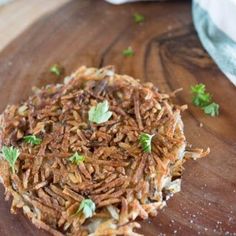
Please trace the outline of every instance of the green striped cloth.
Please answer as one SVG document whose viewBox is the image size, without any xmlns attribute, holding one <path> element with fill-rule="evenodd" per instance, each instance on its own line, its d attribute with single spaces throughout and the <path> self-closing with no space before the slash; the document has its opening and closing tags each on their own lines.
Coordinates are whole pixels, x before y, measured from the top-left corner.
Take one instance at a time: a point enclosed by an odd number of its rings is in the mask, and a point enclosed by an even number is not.
<svg viewBox="0 0 236 236">
<path fill-rule="evenodd" d="M 231 81 L 236 86 L 236 24 L 236 0 L 193 0 L 192 11 L 193 17 L 193 21 L 199 37 L 204 47 L 222 71 Z"/>
</svg>

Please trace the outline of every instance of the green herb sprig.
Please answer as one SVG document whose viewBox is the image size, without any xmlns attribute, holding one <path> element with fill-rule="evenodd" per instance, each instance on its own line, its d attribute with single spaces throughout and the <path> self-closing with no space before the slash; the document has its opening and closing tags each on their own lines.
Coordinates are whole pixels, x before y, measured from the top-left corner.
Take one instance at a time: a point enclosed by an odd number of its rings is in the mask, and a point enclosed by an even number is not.
<svg viewBox="0 0 236 236">
<path fill-rule="evenodd" d="M 95 214 L 96 207 L 95 203 L 90 199 L 83 199 L 76 213 L 75 213 L 76 215 L 80 213 L 82 211 L 85 217 L 85 218 L 89 218 L 93 216 L 94 212 Z"/>
<path fill-rule="evenodd" d="M 142 14 L 139 13 L 135 13 L 133 16 L 135 24 L 136 23 L 140 23 L 144 22 L 145 18 Z"/>
<path fill-rule="evenodd" d="M 81 155 L 77 152 L 75 152 L 75 154 L 71 156 L 68 160 L 74 164 L 79 165 L 79 164 L 84 162 L 85 158 L 85 156 Z"/>
<path fill-rule="evenodd" d="M 53 75 L 54 74 L 59 77 L 60 76 L 62 75 L 62 71 L 63 71 L 62 67 L 57 64 L 55 64 L 50 67 L 50 71 Z"/>
<path fill-rule="evenodd" d="M 152 139 L 154 135 L 155 134 L 151 135 L 146 133 L 141 133 L 139 137 L 139 142 L 141 146 L 143 151 L 147 153 L 151 153 L 151 145 Z"/>
<path fill-rule="evenodd" d="M 192 99 L 192 103 L 196 106 L 197 106 L 203 109 L 204 113 L 211 116 L 218 116 L 219 114 L 219 106 L 217 103 L 213 102 L 212 101 L 212 96 L 208 93 L 206 92 L 205 85 L 201 83 L 199 84 L 194 85 L 196 86 L 191 86 L 191 92 L 193 96 Z"/>
<path fill-rule="evenodd" d="M 203 109 L 205 113 L 206 114 L 207 114 L 214 117 L 214 116 L 218 116 L 219 114 L 219 105 L 213 102 L 213 103 L 210 104 L 204 107 Z"/>
<path fill-rule="evenodd" d="M 11 147 L 3 146 L 1 151 L 5 160 L 9 163 L 12 173 L 15 174 L 15 164 L 20 154 L 20 153 L 19 149 L 16 148 L 12 146 Z"/>
<path fill-rule="evenodd" d="M 124 57 L 130 57 L 134 56 L 135 53 L 133 49 L 131 48 L 133 47 L 128 47 L 128 48 L 123 50 L 122 53 Z"/>
<path fill-rule="evenodd" d="M 107 100 L 106 100 L 101 103 L 99 103 L 95 106 L 91 107 L 89 111 L 89 121 L 99 124 L 105 122 L 109 120 L 112 115 L 112 113 L 113 112 L 109 111 L 109 105 Z"/>
<path fill-rule="evenodd" d="M 24 136 L 23 139 L 26 143 L 28 143 L 32 145 L 37 145 L 41 144 L 42 140 L 42 139 L 37 137 L 34 135 L 26 135 L 28 136 Z"/>
</svg>

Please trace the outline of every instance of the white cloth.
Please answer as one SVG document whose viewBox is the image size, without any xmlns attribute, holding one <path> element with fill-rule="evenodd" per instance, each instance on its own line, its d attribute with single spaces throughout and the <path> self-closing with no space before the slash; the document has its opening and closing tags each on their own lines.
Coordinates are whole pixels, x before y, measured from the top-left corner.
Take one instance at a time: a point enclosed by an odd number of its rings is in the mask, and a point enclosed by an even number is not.
<svg viewBox="0 0 236 236">
<path fill-rule="evenodd" d="M 204 47 L 208 52 L 218 66 L 234 85 L 236 85 L 236 29 L 235 25 L 236 19 L 236 0 L 194 0 L 192 9 L 193 15 L 193 21 L 199 37 Z"/>
</svg>

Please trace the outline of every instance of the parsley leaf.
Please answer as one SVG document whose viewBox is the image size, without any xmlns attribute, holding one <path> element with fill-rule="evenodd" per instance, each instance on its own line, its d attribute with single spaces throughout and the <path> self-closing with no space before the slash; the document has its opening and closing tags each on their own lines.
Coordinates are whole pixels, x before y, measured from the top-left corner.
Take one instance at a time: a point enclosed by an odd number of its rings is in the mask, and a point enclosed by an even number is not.
<svg viewBox="0 0 236 236">
<path fill-rule="evenodd" d="M 85 160 L 85 157 L 82 155 L 78 154 L 78 152 L 74 152 L 76 153 L 70 157 L 69 160 L 70 161 L 74 164 L 79 165 L 81 163 Z"/>
<path fill-rule="evenodd" d="M 122 52 L 123 56 L 127 57 L 131 57 L 134 56 L 135 52 L 133 51 L 132 47 L 128 47 L 128 48 L 123 50 Z"/>
<path fill-rule="evenodd" d="M 207 105 L 211 102 L 212 98 L 209 93 L 206 93 L 205 90 L 205 85 L 201 83 L 191 87 L 191 91 L 193 95 L 193 99 L 192 100 L 193 104 L 200 107 L 203 107 Z"/>
<path fill-rule="evenodd" d="M 95 211 L 96 207 L 94 202 L 90 199 L 83 199 L 81 203 L 80 204 L 79 208 L 76 213 L 77 214 L 81 212 L 82 211 L 85 217 L 85 218 L 89 218 L 92 217 Z"/>
<path fill-rule="evenodd" d="M 32 145 L 37 145 L 41 144 L 42 140 L 42 139 L 37 137 L 34 135 L 28 135 L 24 137 L 23 136 L 23 140 L 27 143 L 31 144 Z"/>
<path fill-rule="evenodd" d="M 57 64 L 55 64 L 50 67 L 50 71 L 53 75 L 54 74 L 59 77 L 62 73 L 62 68 Z"/>
<path fill-rule="evenodd" d="M 205 93 L 205 85 L 201 83 L 199 84 L 194 85 L 196 86 L 191 86 L 191 91 L 194 95 L 195 94 Z"/>
<path fill-rule="evenodd" d="M 109 105 L 107 100 L 106 100 L 101 103 L 99 103 L 95 106 L 91 107 L 89 111 L 89 121 L 99 124 L 104 122 L 108 121 L 111 116 L 112 116 L 112 112 L 108 111 L 109 109 Z"/>
<path fill-rule="evenodd" d="M 219 105 L 213 102 L 212 101 L 212 97 L 210 94 L 205 91 L 205 85 L 201 83 L 194 86 L 191 86 L 191 91 L 193 95 L 192 102 L 194 105 L 200 107 L 204 110 L 205 114 L 207 114 L 211 116 L 215 116 L 219 115 Z"/>
<path fill-rule="evenodd" d="M 152 139 L 154 135 L 152 135 L 145 133 L 141 133 L 139 137 L 139 143 L 140 143 L 142 148 L 144 152 L 151 153 L 151 145 Z"/>
<path fill-rule="evenodd" d="M 213 103 L 210 104 L 204 107 L 203 109 L 205 113 L 213 117 L 214 116 L 218 116 L 219 114 L 219 105 L 213 102 Z"/>
<path fill-rule="evenodd" d="M 145 20 L 144 16 L 138 13 L 135 13 L 133 16 L 135 23 L 141 23 Z"/>
<path fill-rule="evenodd" d="M 5 160 L 8 161 L 9 164 L 11 169 L 12 173 L 15 174 L 15 165 L 16 161 L 20 154 L 20 153 L 19 149 L 15 148 L 12 145 L 11 147 L 3 146 L 1 151 L 3 155 Z"/>
<path fill-rule="evenodd" d="M 203 107 L 207 105 L 211 102 L 212 99 L 209 93 L 202 93 L 194 95 L 192 101 L 195 106 Z"/>
</svg>

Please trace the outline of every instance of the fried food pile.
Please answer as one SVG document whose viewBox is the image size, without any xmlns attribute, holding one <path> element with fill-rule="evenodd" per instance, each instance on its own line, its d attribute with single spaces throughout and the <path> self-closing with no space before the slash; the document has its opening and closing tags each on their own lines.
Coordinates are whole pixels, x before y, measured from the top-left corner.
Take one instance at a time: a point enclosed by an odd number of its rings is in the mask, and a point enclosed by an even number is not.
<svg viewBox="0 0 236 236">
<path fill-rule="evenodd" d="M 0 176 L 6 192 L 6 199 L 13 198 L 11 210 L 14 214 L 19 207 L 35 226 L 45 230 L 56 236 L 66 235 L 87 236 L 113 236 L 117 235 L 136 236 L 142 235 L 134 231 L 141 226 L 135 221 L 139 218 L 146 219 L 150 216 L 155 216 L 158 210 L 166 205 L 166 200 L 176 192 L 180 191 L 181 179 L 183 164 L 187 159 L 196 159 L 207 155 L 210 150 L 204 151 L 200 149 L 190 149 L 186 144 L 181 117 L 181 113 L 187 107 L 175 105 L 171 101 L 171 95 L 162 93 L 151 83 L 142 84 L 138 81 L 126 75 L 119 75 L 114 73 L 113 67 L 106 67 L 101 69 L 89 68 L 82 66 L 73 74 L 65 78 L 64 84 L 50 85 L 34 91 L 34 95 L 19 105 L 8 105 L 0 117 L 0 147 L 15 147 L 20 153 L 13 170 L 2 152 L 0 162 Z M 89 111 L 105 101 L 109 107 L 109 120 L 99 123 L 89 121 Z M 140 134 L 149 134 L 152 138 L 149 143 L 151 150 L 145 151 L 140 142 Z M 40 142 L 27 142 L 26 137 L 37 137 Z"/>
</svg>

